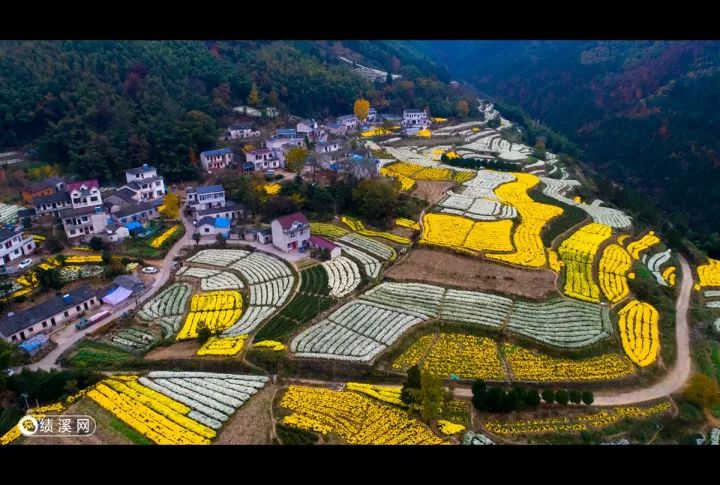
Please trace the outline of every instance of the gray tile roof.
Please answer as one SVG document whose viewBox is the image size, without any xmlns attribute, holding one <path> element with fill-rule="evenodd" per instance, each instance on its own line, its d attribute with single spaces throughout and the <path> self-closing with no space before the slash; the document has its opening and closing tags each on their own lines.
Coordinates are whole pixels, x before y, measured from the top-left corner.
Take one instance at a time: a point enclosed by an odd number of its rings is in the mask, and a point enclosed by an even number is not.
<svg viewBox="0 0 720 485">
<path fill-rule="evenodd" d="M 70 203 L 70 196 L 68 192 L 58 192 L 52 194 L 41 196 L 35 197 L 32 199 L 33 205 L 49 204 L 54 203 L 65 202 Z"/>
<path fill-rule="evenodd" d="M 195 191 L 199 194 L 204 194 L 218 192 L 223 192 L 225 188 L 221 185 L 211 185 L 209 186 L 201 186 L 196 188 Z"/>
<path fill-rule="evenodd" d="M 137 193 L 130 188 L 125 186 L 124 186 L 110 196 L 108 197 L 117 197 L 127 202 L 135 201 L 134 197 Z"/>
<path fill-rule="evenodd" d="M 126 173 L 137 174 L 144 173 L 144 172 L 156 170 L 156 168 L 152 166 L 147 165 L 143 165 L 143 166 L 133 168 L 126 170 Z"/>
<path fill-rule="evenodd" d="M 248 208 L 242 204 L 236 204 L 231 201 L 227 201 L 224 207 L 215 207 L 209 208 L 202 210 L 198 210 L 197 213 L 198 216 L 202 216 L 211 215 L 230 211 L 245 210 Z"/>
<path fill-rule="evenodd" d="M 15 231 L 11 231 L 6 229 L 0 228 L 0 241 L 4 241 L 16 235 Z"/>
<path fill-rule="evenodd" d="M 96 207 L 103 208 L 99 204 L 98 206 L 94 206 L 75 209 L 74 208 L 70 208 L 60 211 L 60 217 L 62 218 L 79 216 L 92 214 L 96 213 Z"/>
<path fill-rule="evenodd" d="M 95 292 L 91 289 L 89 285 L 84 285 L 69 292 L 71 298 L 71 302 L 65 302 L 63 296 L 57 296 L 0 321 L 0 334 L 5 337 L 9 337 L 16 333 L 84 302 L 96 296 Z"/>
<path fill-rule="evenodd" d="M 35 208 L 32 208 L 28 209 L 22 209 L 17 212 L 17 217 L 20 219 L 27 217 L 32 217 L 37 215 L 36 210 Z"/>
<path fill-rule="evenodd" d="M 215 218 L 211 216 L 206 216 L 201 218 L 198 222 L 198 227 L 204 225 L 208 224 L 214 226 L 215 222 Z"/>
<path fill-rule="evenodd" d="M 113 280 L 113 284 L 130 290 L 136 292 L 142 289 L 145 285 L 142 280 L 132 275 L 120 275 Z"/>
<path fill-rule="evenodd" d="M 112 214 L 114 218 L 118 219 L 143 212 L 157 207 L 162 204 L 161 200 L 156 199 L 151 201 L 137 204 L 131 206 L 120 210 Z"/>
</svg>

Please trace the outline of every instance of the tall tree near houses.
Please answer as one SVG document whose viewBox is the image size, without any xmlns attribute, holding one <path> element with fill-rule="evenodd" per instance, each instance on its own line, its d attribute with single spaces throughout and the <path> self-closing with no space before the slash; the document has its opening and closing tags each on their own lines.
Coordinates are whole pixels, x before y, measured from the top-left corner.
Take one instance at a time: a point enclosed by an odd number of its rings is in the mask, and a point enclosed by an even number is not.
<svg viewBox="0 0 720 485">
<path fill-rule="evenodd" d="M 303 147 L 294 147 L 289 149 L 286 153 L 285 157 L 286 167 L 291 171 L 298 173 L 302 169 L 305 164 L 307 158 L 308 152 L 307 148 Z"/>
<path fill-rule="evenodd" d="M 427 370 L 423 370 L 421 377 L 421 416 L 427 421 L 433 420 L 438 418 L 443 409 L 444 399 L 442 387 L 439 378 Z"/>
<path fill-rule="evenodd" d="M 196 153 L 192 146 L 189 150 L 188 155 L 188 160 L 191 166 L 196 167 L 198 166 L 198 158 Z"/>
<path fill-rule="evenodd" d="M 462 99 L 457 102 L 456 107 L 456 112 L 459 117 L 464 118 L 468 116 L 469 114 L 469 105 L 467 101 L 463 99 Z"/>
<path fill-rule="evenodd" d="M 254 107 L 258 107 L 260 104 L 260 96 L 257 87 L 255 83 L 253 83 L 251 89 L 251 90 L 247 99 L 248 103 L 249 104 Z"/>
<path fill-rule="evenodd" d="M 179 211 L 181 203 L 180 197 L 176 194 L 172 192 L 168 192 L 165 197 L 163 203 L 160 213 L 169 219 L 179 219 Z"/>
<path fill-rule="evenodd" d="M 355 101 L 353 110 L 356 117 L 362 122 L 366 119 L 369 113 L 370 105 L 369 101 L 363 98 L 360 98 Z"/>
</svg>

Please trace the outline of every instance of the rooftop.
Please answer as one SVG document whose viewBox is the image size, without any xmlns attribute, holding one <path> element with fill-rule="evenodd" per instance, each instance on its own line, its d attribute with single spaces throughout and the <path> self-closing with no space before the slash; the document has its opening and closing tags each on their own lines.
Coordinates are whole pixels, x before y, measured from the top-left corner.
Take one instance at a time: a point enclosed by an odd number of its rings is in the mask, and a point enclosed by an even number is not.
<svg viewBox="0 0 720 485">
<path fill-rule="evenodd" d="M 23 190 L 30 192 L 37 192 L 50 187 L 54 188 L 58 183 L 66 182 L 64 178 L 57 176 L 51 176 L 30 185 Z"/>
<path fill-rule="evenodd" d="M 198 222 L 198 227 L 204 225 L 210 225 L 214 226 L 215 224 L 215 218 L 211 216 L 206 216 L 201 218 Z"/>
<path fill-rule="evenodd" d="M 424 113 L 424 111 L 419 109 L 407 109 L 402 112 L 405 114 L 413 114 Z"/>
<path fill-rule="evenodd" d="M 297 212 L 291 214 L 279 217 L 276 219 L 279 223 L 283 229 L 289 229 L 292 227 L 293 223 L 297 222 L 303 224 L 308 224 L 306 217 L 301 212 Z"/>
<path fill-rule="evenodd" d="M 17 313 L 0 321 L 0 334 L 6 337 L 8 337 L 37 323 L 49 318 L 86 301 L 96 295 L 89 285 L 85 285 L 70 291 L 68 301 L 65 301 L 64 296 L 57 296 L 36 305 L 23 311 Z"/>
<path fill-rule="evenodd" d="M 201 156 L 209 157 L 210 156 L 218 156 L 222 155 L 231 154 L 232 152 L 233 151 L 229 148 L 221 148 L 223 149 L 218 149 L 206 151 L 201 152 Z"/>
<path fill-rule="evenodd" d="M 93 214 L 97 213 L 96 208 L 102 209 L 101 205 L 93 206 L 80 208 L 76 209 L 72 208 L 68 208 L 60 211 L 60 217 L 63 218 L 70 217 L 74 217 Z"/>
<path fill-rule="evenodd" d="M 310 244 L 318 247 L 327 249 L 331 251 L 338 246 L 328 240 L 318 236 L 312 236 L 308 239 Z"/>
<path fill-rule="evenodd" d="M 137 193 L 128 187 L 126 185 L 114 193 L 109 197 L 117 197 L 127 202 L 135 201 L 134 197 Z"/>
<path fill-rule="evenodd" d="M 43 204 L 47 204 L 63 202 L 70 203 L 70 196 L 68 192 L 58 192 L 52 194 L 41 196 L 34 197 L 32 202 L 35 206 Z"/>
<path fill-rule="evenodd" d="M 120 275 L 113 280 L 113 284 L 130 290 L 134 292 L 144 287 L 145 285 L 142 280 L 132 275 Z"/>
<path fill-rule="evenodd" d="M 155 199 L 150 201 L 133 205 L 126 208 L 119 210 L 111 215 L 117 219 L 118 219 L 143 212 L 157 207 L 162 204 L 162 200 Z"/>
<path fill-rule="evenodd" d="M 147 164 L 145 164 L 142 166 L 133 168 L 126 170 L 126 174 L 138 174 L 150 171 L 154 171 L 157 169 Z"/>
<path fill-rule="evenodd" d="M 98 188 L 100 187 L 99 182 L 95 179 L 90 180 L 86 180 L 75 182 L 71 182 L 67 184 L 68 192 L 71 192 L 75 190 L 81 190 L 82 186 L 86 186 L 87 189 Z"/>
<path fill-rule="evenodd" d="M 13 237 L 17 234 L 15 231 L 7 230 L 9 229 L 0 228 L 0 241 L 4 241 Z"/>
<path fill-rule="evenodd" d="M 252 130 L 254 126 L 250 123 L 237 123 L 229 125 L 228 130 Z"/>
<path fill-rule="evenodd" d="M 227 201 L 225 206 L 221 207 L 215 207 L 209 208 L 202 210 L 197 211 L 197 215 L 200 216 L 212 215 L 215 214 L 238 210 L 245 210 L 246 206 L 242 204 L 236 204 L 231 201 Z"/>
</svg>

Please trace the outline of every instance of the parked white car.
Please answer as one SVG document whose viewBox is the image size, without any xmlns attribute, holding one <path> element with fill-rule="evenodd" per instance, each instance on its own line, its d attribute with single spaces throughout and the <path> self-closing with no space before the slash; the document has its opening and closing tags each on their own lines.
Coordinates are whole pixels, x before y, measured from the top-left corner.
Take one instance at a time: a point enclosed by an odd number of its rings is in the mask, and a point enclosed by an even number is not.
<svg viewBox="0 0 720 485">
<path fill-rule="evenodd" d="M 30 267 L 33 263 L 34 262 L 33 259 L 29 258 L 23 260 L 18 264 L 19 269 L 24 269 Z"/>
<path fill-rule="evenodd" d="M 147 274 L 156 274 L 158 271 L 158 269 L 154 267 L 150 266 L 146 267 L 145 266 L 142 270 L 142 273 Z"/>
</svg>

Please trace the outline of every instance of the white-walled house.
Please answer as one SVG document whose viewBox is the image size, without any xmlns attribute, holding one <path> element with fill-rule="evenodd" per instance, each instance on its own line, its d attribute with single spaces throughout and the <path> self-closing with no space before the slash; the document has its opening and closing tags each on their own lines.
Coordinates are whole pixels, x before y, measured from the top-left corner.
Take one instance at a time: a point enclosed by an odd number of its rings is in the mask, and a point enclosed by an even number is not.
<svg viewBox="0 0 720 485">
<path fill-rule="evenodd" d="M 405 126 L 420 126 L 426 128 L 430 126 L 430 122 L 425 111 L 417 109 L 407 109 L 403 111 L 403 117 L 402 124 Z"/>
<path fill-rule="evenodd" d="M 255 130 L 254 126 L 250 123 L 236 123 L 229 126 L 225 135 L 226 139 L 244 139 L 258 137 L 260 136 L 260 131 Z"/>
<path fill-rule="evenodd" d="M 245 156 L 247 162 L 253 163 L 255 170 L 263 170 L 279 168 L 283 165 L 278 156 L 278 152 L 267 148 L 261 148 L 246 153 Z"/>
<path fill-rule="evenodd" d="M 201 186 L 196 188 L 190 187 L 187 189 L 186 194 L 188 205 L 195 210 L 203 210 L 214 207 L 222 207 L 226 205 L 225 191 L 222 185 L 212 185 L 208 186 Z"/>
<path fill-rule="evenodd" d="M 294 147 L 300 147 L 304 146 L 304 140 L 301 138 L 284 138 L 272 137 L 263 142 L 264 148 L 272 150 L 279 150 Z"/>
<path fill-rule="evenodd" d="M 103 211 L 103 203 L 98 180 L 88 180 L 68 183 L 67 187 L 72 207 L 64 209 L 59 212 L 68 240 L 73 241 L 80 237 L 101 233 L 107 225 L 108 217 Z"/>
<path fill-rule="evenodd" d="M 32 203 L 35 209 L 37 217 L 41 217 L 50 215 L 55 217 L 59 216 L 60 211 L 72 207 L 69 193 L 65 191 L 49 194 L 32 198 Z"/>
<path fill-rule="evenodd" d="M 327 123 L 324 127 L 329 133 L 338 136 L 344 136 L 347 131 L 347 127 L 339 123 Z"/>
<path fill-rule="evenodd" d="M 0 266 L 4 266 L 12 261 L 32 253 L 36 248 L 36 244 L 32 236 L 24 236 L 22 231 L 12 231 L 0 228 Z"/>
<path fill-rule="evenodd" d="M 309 247 L 314 248 L 324 249 L 328 250 L 330 255 L 330 259 L 334 259 L 341 256 L 341 247 L 336 245 L 330 241 L 324 238 L 317 236 L 311 236 L 308 241 Z"/>
<path fill-rule="evenodd" d="M 357 127 L 359 123 L 359 119 L 354 115 L 344 115 L 337 118 L 337 123 L 343 126 L 347 129 L 353 129 Z"/>
<path fill-rule="evenodd" d="M 310 235 L 310 226 L 304 214 L 298 212 L 280 217 L 271 222 L 272 236 L 273 245 L 285 252 L 289 252 L 293 250 L 307 245 Z"/>
<path fill-rule="evenodd" d="M 306 136 L 310 137 L 310 135 L 314 130 L 318 130 L 318 123 L 313 119 L 304 119 L 299 122 L 296 127 L 296 132 L 301 136 Z"/>
<path fill-rule="evenodd" d="M 127 183 L 127 187 L 139 194 L 138 202 L 153 200 L 164 197 L 165 193 L 165 188 L 164 177 L 158 175 L 156 168 L 145 164 L 143 166 L 129 169 L 125 171 Z"/>
<path fill-rule="evenodd" d="M 234 156 L 232 150 L 228 148 L 224 148 L 222 149 L 213 150 L 201 152 L 200 157 L 201 163 L 203 167 L 207 172 L 212 173 L 232 166 L 234 162 Z"/>
<path fill-rule="evenodd" d="M 99 182 L 95 179 L 75 182 L 71 182 L 67 184 L 68 191 L 73 209 L 79 209 L 89 207 L 93 207 L 102 205 L 102 199 Z"/>
<path fill-rule="evenodd" d="M 21 342 L 35 335 L 47 332 L 58 326 L 77 317 L 84 312 L 92 310 L 100 306 L 100 302 L 94 290 L 88 285 L 84 285 L 63 295 L 54 297 L 27 309 L 8 316 L 0 321 L 0 335 L 8 342 Z"/>
<path fill-rule="evenodd" d="M 325 142 L 320 142 L 315 145 L 315 152 L 319 154 L 330 153 L 340 150 L 340 142 L 336 140 Z"/>
</svg>

